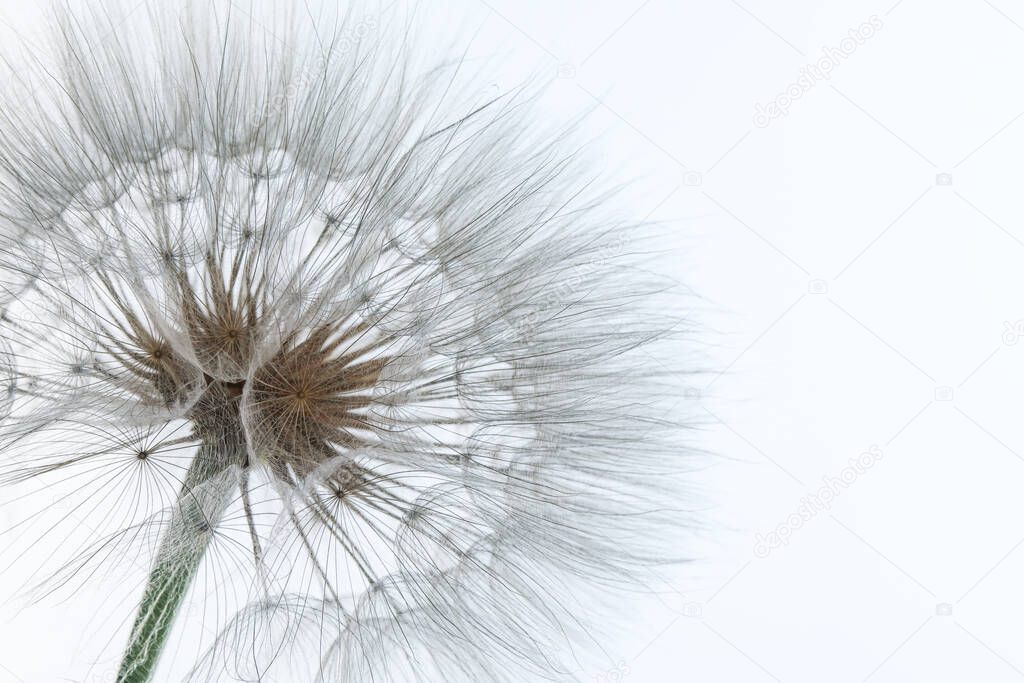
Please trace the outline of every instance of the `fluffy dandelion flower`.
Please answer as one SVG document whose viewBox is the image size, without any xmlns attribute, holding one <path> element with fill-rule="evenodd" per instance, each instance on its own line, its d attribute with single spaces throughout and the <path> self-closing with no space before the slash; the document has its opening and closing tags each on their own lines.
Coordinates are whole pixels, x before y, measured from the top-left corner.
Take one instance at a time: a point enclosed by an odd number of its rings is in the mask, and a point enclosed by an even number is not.
<svg viewBox="0 0 1024 683">
<path fill-rule="evenodd" d="M 189 4 L 181 9 L 56 14 L 56 67 L 13 79 L 0 109 L 0 479 L 52 493 L 43 509 L 5 531 L 62 558 L 35 588 L 45 594 L 145 568 L 110 654 L 118 681 L 153 681 L 173 632 L 199 620 L 206 634 L 186 667 L 194 680 L 456 681 L 553 680 L 574 675 L 573 656 L 601 641 L 600 615 L 652 565 L 678 559 L 680 434 L 669 417 L 677 364 L 662 344 L 680 327 L 659 296 L 666 286 L 646 269 L 650 249 L 643 224 L 622 217 L 568 130 L 542 130 L 528 93 L 487 94 L 463 84 L 464 63 L 426 64 L 397 36 L 412 25 L 387 12 L 303 22 L 279 6 L 264 13 Z"/>
</svg>

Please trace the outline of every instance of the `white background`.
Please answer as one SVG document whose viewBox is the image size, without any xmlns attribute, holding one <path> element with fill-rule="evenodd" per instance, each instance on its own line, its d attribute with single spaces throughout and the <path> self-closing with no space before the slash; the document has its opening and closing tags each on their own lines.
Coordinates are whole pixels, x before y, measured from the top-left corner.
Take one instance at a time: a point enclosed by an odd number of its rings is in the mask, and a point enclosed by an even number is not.
<svg viewBox="0 0 1024 683">
<path fill-rule="evenodd" d="M 595 107 L 590 124 L 603 133 L 608 168 L 641 175 L 637 214 L 674 222 L 681 240 L 677 277 L 701 295 L 709 375 L 679 395 L 708 426 L 702 444 L 719 456 L 700 482 L 712 504 L 703 558 L 664 587 L 663 607 L 651 608 L 631 637 L 615 645 L 616 669 L 583 673 L 587 682 L 1016 681 L 1024 679 L 1024 433 L 1021 419 L 1024 337 L 1024 154 L 1024 8 L 1008 0 L 897 0 L 846 2 L 819 0 L 618 0 L 611 2 L 492 0 L 420 3 L 427 22 L 462 26 L 482 51 L 508 55 L 509 87 L 532 70 L 552 77 L 552 112 Z M 52 680 L 51 661 L 72 661 L 77 634 L 58 604 L 19 610 L 0 606 L 0 682 Z M 802 85 L 786 114 L 759 128 L 754 107 L 772 100 L 871 17 L 880 28 L 834 62 L 831 78 Z M 840 490 L 830 508 L 793 522 L 802 502 L 874 445 L 882 456 Z M 36 7 L 7 1 L 0 19 L 31 41 Z M 789 525 L 789 542 L 758 556 L 755 537 Z"/>
</svg>

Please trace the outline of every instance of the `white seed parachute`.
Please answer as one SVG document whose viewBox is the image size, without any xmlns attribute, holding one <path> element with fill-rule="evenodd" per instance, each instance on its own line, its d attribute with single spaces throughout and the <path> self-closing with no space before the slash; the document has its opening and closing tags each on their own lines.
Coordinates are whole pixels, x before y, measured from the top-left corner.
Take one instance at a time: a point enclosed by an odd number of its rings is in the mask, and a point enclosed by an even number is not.
<svg viewBox="0 0 1024 683">
<path fill-rule="evenodd" d="M 44 595 L 146 567 L 146 585 L 132 584 L 120 639 L 95 658 L 118 663 L 118 681 L 151 681 L 171 632 L 203 625 L 202 645 L 187 667 L 189 680 L 458 681 L 561 680 L 581 676 L 579 658 L 598 649 L 607 622 L 651 567 L 685 558 L 679 532 L 691 523 L 680 480 L 689 462 L 672 406 L 677 401 L 685 320 L 665 296 L 672 288 L 649 270 L 657 232 L 623 212 L 569 125 L 543 126 L 532 88 L 482 96 L 461 59 L 428 59 L 409 42 L 417 23 L 391 10 L 312 19 L 302 7 L 146 3 L 134 12 L 114 7 L 55 14 L 54 67 L 13 70 L 0 105 L 0 479 L 44 503 L 0 538 L 29 538 L 54 564 L 35 588 Z"/>
</svg>

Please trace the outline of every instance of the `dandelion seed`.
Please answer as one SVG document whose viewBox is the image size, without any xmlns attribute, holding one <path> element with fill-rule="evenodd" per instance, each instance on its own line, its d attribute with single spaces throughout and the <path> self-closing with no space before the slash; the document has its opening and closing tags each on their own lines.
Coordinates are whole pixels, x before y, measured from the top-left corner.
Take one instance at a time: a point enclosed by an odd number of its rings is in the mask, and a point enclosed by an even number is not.
<svg viewBox="0 0 1024 683">
<path fill-rule="evenodd" d="M 425 63 L 399 39 L 409 26 L 395 12 L 305 23 L 278 4 L 268 14 L 197 5 L 57 14 L 57 70 L 14 81 L 0 115 L 0 481 L 69 491 L 57 521 L 90 529 L 89 539 L 67 548 L 49 519 L 34 538 L 69 555 L 38 589 L 47 594 L 138 563 L 148 575 L 118 663 L 118 682 L 161 680 L 162 652 L 190 609 L 212 608 L 215 631 L 187 667 L 194 680 L 312 680 L 555 680 L 574 676 L 574 658 L 597 647 L 613 596 L 639 586 L 648 567 L 686 557 L 674 544 L 686 522 L 676 476 L 684 471 L 678 426 L 671 416 L 677 358 L 664 350 L 683 322 L 661 298 L 667 286 L 648 272 L 648 228 L 620 216 L 612 194 L 600 191 L 570 130 L 541 131 L 527 91 L 483 97 L 465 83 L 465 65 Z"/>
</svg>

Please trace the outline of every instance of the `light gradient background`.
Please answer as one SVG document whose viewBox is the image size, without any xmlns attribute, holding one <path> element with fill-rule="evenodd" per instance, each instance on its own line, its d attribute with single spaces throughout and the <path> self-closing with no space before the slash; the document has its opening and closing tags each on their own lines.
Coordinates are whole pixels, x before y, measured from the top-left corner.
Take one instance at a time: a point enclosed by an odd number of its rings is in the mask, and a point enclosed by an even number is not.
<svg viewBox="0 0 1024 683">
<path fill-rule="evenodd" d="M 1024 7 L 1009 0 L 921 0 L 841 2 L 833 0 L 622 0 L 612 1 L 422 0 L 424 23 L 460 27 L 479 52 L 507 57 L 496 87 L 513 87 L 530 72 L 551 78 L 551 116 L 593 107 L 590 126 L 603 137 L 607 167 L 642 179 L 635 192 L 637 214 L 674 222 L 681 247 L 675 275 L 702 296 L 706 366 L 715 369 L 679 396 L 708 426 L 701 443 L 722 457 L 700 477 L 711 505 L 704 559 L 666 581 L 661 599 L 612 651 L 618 667 L 580 674 L 583 680 L 604 683 L 709 682 L 1024 681 L 1024 288 L 1024 78 Z M 18 609 L 0 606 L 0 683 L 83 679 L 80 629 L 60 604 Z M 855 457 L 877 445 L 881 457 L 842 488 L 831 505 L 795 522 L 790 516 Z M 37 40 L 39 6 L 6 0 L 0 6 L 3 35 Z M 850 31 L 873 21 L 878 28 L 835 63 L 830 78 L 799 85 L 803 69 L 843 45 Z M 784 115 L 758 127 L 754 112 L 797 83 L 801 92 Z M 755 538 L 788 524 L 787 544 L 758 553 Z M 4 573 L 2 597 L 18 582 Z"/>
</svg>

